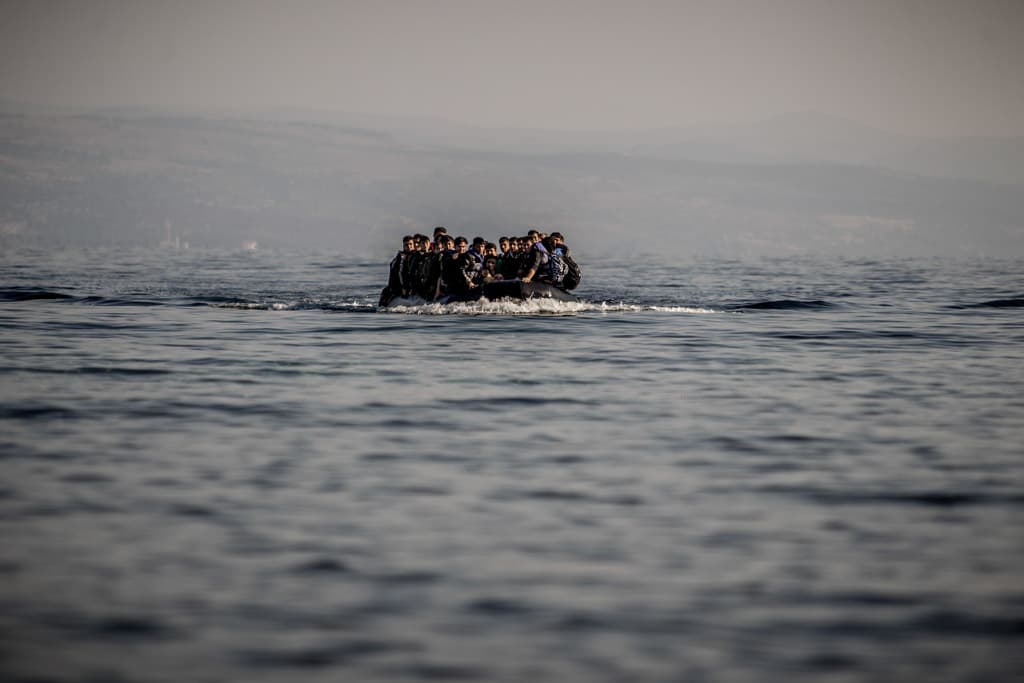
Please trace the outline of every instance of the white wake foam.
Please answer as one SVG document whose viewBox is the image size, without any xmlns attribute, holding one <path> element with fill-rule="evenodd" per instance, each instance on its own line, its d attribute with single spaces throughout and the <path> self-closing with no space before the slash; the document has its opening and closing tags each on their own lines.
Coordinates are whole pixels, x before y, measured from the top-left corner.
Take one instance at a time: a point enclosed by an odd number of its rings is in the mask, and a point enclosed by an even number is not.
<svg viewBox="0 0 1024 683">
<path fill-rule="evenodd" d="M 387 307 L 382 308 L 365 301 L 305 301 L 289 303 L 279 302 L 236 302 L 215 304 L 219 307 L 279 311 L 318 309 L 366 311 L 413 315 L 488 315 L 509 316 L 548 315 L 562 316 L 582 313 L 647 312 L 694 314 L 718 313 L 713 309 L 697 306 L 658 306 L 616 302 L 568 302 L 544 298 L 525 300 L 504 299 L 493 301 L 482 299 L 474 302 L 438 303 L 429 303 L 419 299 L 397 299 Z"/>
<path fill-rule="evenodd" d="M 401 314 L 428 315 L 570 315 L 589 312 L 639 312 L 648 311 L 674 313 L 715 313 L 715 310 L 702 307 L 664 306 L 649 306 L 636 304 L 600 302 L 567 302 L 543 298 L 525 300 L 504 299 L 492 301 L 484 299 L 472 302 L 440 303 L 429 303 L 416 299 L 398 299 L 387 307 L 378 309 L 382 312 Z"/>
<path fill-rule="evenodd" d="M 216 304 L 217 307 L 226 308 L 234 308 L 250 310 L 267 310 L 280 311 L 326 309 L 351 310 L 372 311 L 377 309 L 376 305 L 368 302 L 352 301 L 329 302 L 311 300 L 290 303 L 280 302 L 233 302 Z"/>
</svg>

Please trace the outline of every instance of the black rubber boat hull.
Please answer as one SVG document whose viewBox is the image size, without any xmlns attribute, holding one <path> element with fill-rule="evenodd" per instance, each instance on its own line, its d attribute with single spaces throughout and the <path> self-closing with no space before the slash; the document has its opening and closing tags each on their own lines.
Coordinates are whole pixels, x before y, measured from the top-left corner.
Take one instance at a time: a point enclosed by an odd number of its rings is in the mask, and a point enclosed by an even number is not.
<svg viewBox="0 0 1024 683">
<path fill-rule="evenodd" d="M 503 280 L 484 284 L 471 292 L 460 295 L 451 295 L 441 298 L 442 303 L 475 301 L 484 298 L 492 301 L 502 299 L 526 300 L 533 299 L 552 299 L 565 302 L 579 302 L 576 296 L 562 289 L 545 283 L 535 282 L 524 282 L 520 280 Z"/>
<path fill-rule="evenodd" d="M 441 298 L 438 302 L 444 304 L 458 302 L 470 302 L 485 298 L 491 301 L 503 299 L 521 300 L 538 299 L 550 299 L 565 302 L 580 302 L 579 298 L 567 291 L 545 283 L 535 282 L 523 282 L 519 280 L 489 282 L 465 294 L 449 295 Z M 407 300 L 400 300 L 392 295 L 386 286 L 381 293 L 379 307 L 386 307 L 397 301 L 412 303 Z"/>
</svg>

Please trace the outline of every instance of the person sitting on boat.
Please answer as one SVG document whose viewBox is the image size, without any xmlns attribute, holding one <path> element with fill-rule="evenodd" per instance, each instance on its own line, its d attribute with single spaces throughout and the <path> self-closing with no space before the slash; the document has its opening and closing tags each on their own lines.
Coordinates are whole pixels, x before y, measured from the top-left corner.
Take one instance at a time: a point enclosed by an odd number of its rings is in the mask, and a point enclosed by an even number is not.
<svg viewBox="0 0 1024 683">
<path fill-rule="evenodd" d="M 519 256 L 518 252 L 519 246 L 516 238 L 509 238 L 509 241 L 498 260 L 498 268 L 505 280 L 513 280 L 519 273 Z"/>
<path fill-rule="evenodd" d="M 484 254 L 486 246 L 486 240 L 482 237 L 478 236 L 473 239 L 471 244 L 467 251 L 470 256 L 478 260 L 482 264 Z"/>
<path fill-rule="evenodd" d="M 404 291 L 404 296 L 411 296 L 419 294 L 419 276 L 421 265 L 423 242 L 428 238 L 424 235 L 418 233 L 412 236 L 413 247 L 410 253 L 405 259 L 402 266 L 402 279 Z"/>
<path fill-rule="evenodd" d="M 514 251 L 516 247 L 514 240 L 503 236 L 499 242 L 501 246 L 501 252 L 497 258 L 497 269 L 504 279 L 512 279 L 517 276 L 519 267 L 517 255 Z"/>
<path fill-rule="evenodd" d="M 504 279 L 502 275 L 498 270 L 496 256 L 485 256 L 484 263 L 482 269 L 479 274 L 478 281 L 481 285 Z"/>
<path fill-rule="evenodd" d="M 553 245 L 552 252 L 557 252 L 568 253 L 568 248 L 565 243 L 563 235 L 559 232 L 555 231 L 550 234 L 549 238 Z"/>
<path fill-rule="evenodd" d="M 438 263 L 439 255 L 431 250 L 431 242 L 427 236 L 422 236 L 418 252 L 418 259 L 415 277 L 416 294 L 427 301 L 433 300 L 436 292 L 439 270 Z"/>
<path fill-rule="evenodd" d="M 522 272 L 521 281 L 529 283 L 539 275 L 543 275 L 543 270 L 550 261 L 548 251 L 544 244 L 539 239 L 532 244 L 527 254 Z M 532 240 L 540 235 L 535 230 L 531 230 L 528 239 Z"/>
<path fill-rule="evenodd" d="M 532 240 L 527 236 L 522 236 L 515 239 L 516 249 L 515 261 L 516 269 L 513 277 L 520 277 L 526 266 L 526 262 L 530 255 L 530 250 L 532 246 Z"/>
<path fill-rule="evenodd" d="M 474 238 L 468 247 L 466 253 L 473 270 L 473 277 L 475 280 L 482 267 L 486 241 L 480 236 Z"/>
<path fill-rule="evenodd" d="M 409 294 L 409 289 L 406 277 L 408 269 L 407 265 L 415 249 L 415 242 L 412 236 L 408 235 L 403 238 L 403 250 L 399 251 L 390 264 L 389 279 L 388 287 L 395 296 L 407 297 Z"/>
<path fill-rule="evenodd" d="M 549 249 L 550 254 L 549 273 L 553 284 L 567 291 L 573 290 L 580 284 L 582 273 L 579 267 L 570 255 L 570 249 L 560 232 L 552 232 L 549 238 L 550 242 Z"/>
<path fill-rule="evenodd" d="M 404 249 L 398 252 L 389 265 L 389 272 L 388 283 L 382 290 L 379 302 L 379 306 L 385 306 L 395 298 L 408 296 L 405 279 L 407 262 L 413 253 L 415 244 L 412 236 L 406 236 L 402 239 Z"/>
<path fill-rule="evenodd" d="M 440 252 L 439 242 L 438 238 L 442 235 L 446 236 L 448 235 L 447 230 L 444 226 L 436 226 L 433 231 L 433 239 L 431 245 L 431 250 Z"/>
<path fill-rule="evenodd" d="M 454 240 L 447 234 L 438 235 L 435 251 L 428 254 L 428 260 L 424 274 L 424 289 L 423 298 L 429 301 L 434 301 L 443 294 L 444 286 L 442 275 L 442 267 L 445 255 L 455 252 Z"/>
<path fill-rule="evenodd" d="M 468 240 L 464 237 L 460 236 L 455 239 L 455 250 L 444 254 L 441 260 L 441 279 L 445 292 L 449 295 L 464 295 L 478 286 L 474 280 L 476 272 L 475 260 L 468 255 Z"/>
<path fill-rule="evenodd" d="M 558 287 L 562 287 L 565 276 L 568 270 L 568 266 L 565 260 L 568 250 L 560 233 L 555 232 L 550 236 L 545 238 L 541 241 L 548 255 L 548 259 L 546 263 L 538 274 L 536 279 Z"/>
</svg>

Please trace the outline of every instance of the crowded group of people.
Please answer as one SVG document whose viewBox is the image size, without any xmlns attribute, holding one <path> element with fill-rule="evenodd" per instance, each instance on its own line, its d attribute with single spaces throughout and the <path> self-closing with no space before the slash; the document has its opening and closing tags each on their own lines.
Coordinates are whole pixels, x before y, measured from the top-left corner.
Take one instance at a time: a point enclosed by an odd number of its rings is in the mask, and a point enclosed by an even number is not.
<svg viewBox="0 0 1024 683">
<path fill-rule="evenodd" d="M 447 296 L 467 296 L 490 282 L 518 279 L 523 282 L 540 282 L 567 290 L 573 289 L 579 284 L 580 272 L 560 232 L 547 234 L 534 229 L 521 237 L 500 237 L 497 244 L 476 236 L 471 242 L 462 236 L 451 237 L 445 227 L 436 227 L 432 238 L 422 234 L 408 235 L 403 238 L 403 247 L 391 261 L 388 282 L 381 295 L 381 306 L 394 299 L 417 297 L 427 301 L 436 301 Z"/>
</svg>

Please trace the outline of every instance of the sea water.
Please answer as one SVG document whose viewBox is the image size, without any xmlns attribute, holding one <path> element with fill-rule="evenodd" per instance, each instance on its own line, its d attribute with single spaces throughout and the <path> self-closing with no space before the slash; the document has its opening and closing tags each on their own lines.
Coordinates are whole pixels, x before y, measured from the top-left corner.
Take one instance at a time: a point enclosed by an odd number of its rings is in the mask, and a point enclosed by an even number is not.
<svg viewBox="0 0 1024 683">
<path fill-rule="evenodd" d="M 587 260 L 578 304 L 492 302 L 376 309 L 387 261 L 305 253 L 96 250 L 49 253 L 11 249 L 0 258 L 0 675 L 5 681 L 923 681 L 1009 681 L 1024 671 L 1024 262 L 998 259 L 874 260 L 807 257 L 787 260 Z"/>
</svg>

